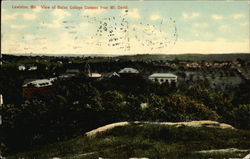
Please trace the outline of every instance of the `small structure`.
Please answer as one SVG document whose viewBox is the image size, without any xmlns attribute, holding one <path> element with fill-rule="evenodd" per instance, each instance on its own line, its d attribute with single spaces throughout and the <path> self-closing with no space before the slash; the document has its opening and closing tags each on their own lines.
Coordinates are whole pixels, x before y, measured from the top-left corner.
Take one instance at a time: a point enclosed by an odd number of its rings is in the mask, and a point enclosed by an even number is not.
<svg viewBox="0 0 250 159">
<path fill-rule="evenodd" d="M 23 64 L 18 66 L 18 70 L 21 71 L 27 70 L 28 71 L 34 71 L 38 69 L 38 67 L 34 64 Z"/>
<path fill-rule="evenodd" d="M 90 73 L 86 75 L 90 78 L 101 78 L 103 76 L 101 74 L 97 73 Z"/>
<path fill-rule="evenodd" d="M 125 68 L 121 69 L 118 73 L 122 76 L 131 76 L 129 77 L 134 76 L 139 76 L 139 71 L 137 69 L 131 68 Z"/>
<path fill-rule="evenodd" d="M 66 74 L 71 74 L 76 75 L 80 74 L 80 73 L 79 69 L 67 69 L 66 72 Z"/>
<path fill-rule="evenodd" d="M 34 71 L 38 69 L 38 67 L 36 66 L 31 66 L 27 69 L 30 71 Z"/>
<path fill-rule="evenodd" d="M 23 71 L 27 68 L 23 65 L 19 65 L 18 68 L 19 71 Z"/>
<path fill-rule="evenodd" d="M 89 63 L 85 63 L 84 70 L 84 75 L 90 79 L 95 79 L 99 80 L 102 79 L 102 74 L 96 73 L 98 72 L 93 72 L 92 73 L 91 68 L 89 64 Z"/>
<path fill-rule="evenodd" d="M 26 98 L 32 98 L 37 96 L 35 95 L 46 95 L 48 93 L 53 91 L 54 90 L 53 87 L 53 81 L 57 80 L 55 79 L 57 78 L 51 78 L 49 79 L 39 79 L 30 81 L 24 84 L 23 84 L 22 88 L 23 86 L 23 97 Z"/>
<path fill-rule="evenodd" d="M 116 77 L 120 77 L 120 75 L 116 72 L 111 72 L 109 73 L 102 73 L 102 77 L 105 78 L 111 78 Z"/>
<path fill-rule="evenodd" d="M 58 76 L 58 78 L 63 80 L 68 79 L 69 79 L 75 76 L 74 74 L 62 74 Z"/>
<path fill-rule="evenodd" d="M 148 77 L 148 78 L 153 81 L 156 82 L 160 83 L 161 84 L 167 82 L 170 84 L 175 84 L 176 86 L 177 80 L 177 76 L 171 73 L 155 73 L 151 75 Z"/>
</svg>

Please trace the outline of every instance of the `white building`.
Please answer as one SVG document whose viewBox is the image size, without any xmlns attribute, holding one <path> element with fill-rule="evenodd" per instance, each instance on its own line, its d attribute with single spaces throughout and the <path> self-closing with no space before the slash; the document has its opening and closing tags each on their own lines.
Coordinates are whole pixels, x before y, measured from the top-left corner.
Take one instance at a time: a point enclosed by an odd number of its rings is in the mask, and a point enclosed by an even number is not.
<svg viewBox="0 0 250 159">
<path fill-rule="evenodd" d="M 34 71 L 38 69 L 37 66 L 30 66 L 28 70 L 30 71 Z"/>
<path fill-rule="evenodd" d="M 102 73 L 102 77 L 106 78 L 119 77 L 121 76 L 117 73 L 115 72 L 111 72 L 109 73 Z"/>
<path fill-rule="evenodd" d="M 102 77 L 102 75 L 98 73 L 89 73 L 88 76 L 90 78 L 98 78 Z"/>
<path fill-rule="evenodd" d="M 21 66 L 18 66 L 18 70 L 23 71 L 27 68 L 23 65 L 19 65 Z"/>
<path fill-rule="evenodd" d="M 119 73 L 119 74 L 123 74 L 121 73 L 126 74 L 137 74 L 140 72 L 136 69 L 132 68 L 124 68 L 120 70 Z"/>
<path fill-rule="evenodd" d="M 155 73 L 151 75 L 148 77 L 148 78 L 153 81 L 156 82 L 160 83 L 161 84 L 167 82 L 170 84 L 175 83 L 176 85 L 177 81 L 177 76 L 171 73 Z"/>
<path fill-rule="evenodd" d="M 75 75 L 80 74 L 80 70 L 78 69 L 67 69 L 66 72 L 66 74 L 74 74 Z"/>
<path fill-rule="evenodd" d="M 31 87 L 29 86 L 38 88 L 41 87 L 52 86 L 54 81 L 58 78 L 50 78 L 48 79 L 39 79 L 33 80 L 24 84 L 23 83 L 23 87 Z"/>
</svg>

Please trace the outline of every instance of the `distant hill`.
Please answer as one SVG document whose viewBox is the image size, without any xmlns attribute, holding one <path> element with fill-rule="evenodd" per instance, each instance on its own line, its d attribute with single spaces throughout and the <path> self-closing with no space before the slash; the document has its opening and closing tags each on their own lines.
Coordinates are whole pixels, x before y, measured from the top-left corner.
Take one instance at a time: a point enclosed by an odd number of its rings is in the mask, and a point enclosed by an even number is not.
<svg viewBox="0 0 250 159">
<path fill-rule="evenodd" d="M 117 58 L 125 60 L 147 61 L 166 60 L 172 60 L 176 59 L 181 60 L 200 61 L 204 60 L 207 61 L 229 61 L 239 59 L 250 60 L 250 54 L 236 53 L 234 54 L 174 54 L 170 55 L 158 54 L 152 54 L 130 55 L 120 56 Z"/>
<path fill-rule="evenodd" d="M 161 60 L 165 61 L 166 60 L 171 61 L 176 59 L 180 60 L 199 61 L 205 60 L 203 61 L 230 61 L 238 59 L 250 60 L 250 53 L 234 53 L 230 54 L 167 54 L 169 55 L 163 54 L 143 54 L 129 55 L 109 54 L 3 54 L 3 58 L 9 58 L 17 56 L 19 57 L 22 56 L 30 56 L 34 57 L 37 56 L 62 57 L 62 56 L 67 57 L 108 57 L 115 58 L 119 59 L 123 61 L 130 61 L 128 60 L 137 61 L 157 61 Z"/>
</svg>

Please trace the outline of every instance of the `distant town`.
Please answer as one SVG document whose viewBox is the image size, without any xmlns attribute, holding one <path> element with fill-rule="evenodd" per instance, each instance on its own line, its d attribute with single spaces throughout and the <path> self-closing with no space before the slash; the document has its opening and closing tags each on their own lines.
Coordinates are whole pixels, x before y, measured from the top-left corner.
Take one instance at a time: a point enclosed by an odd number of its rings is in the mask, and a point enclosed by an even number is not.
<svg viewBox="0 0 250 159">
<path fill-rule="evenodd" d="M 62 154 L 58 145 L 75 154 L 81 153 L 92 158 L 102 157 L 113 158 L 109 153 L 109 148 L 122 149 L 118 152 L 132 152 L 128 150 L 131 146 L 138 150 L 137 156 L 146 149 L 152 153 L 150 158 L 158 154 L 158 149 L 162 149 L 162 152 L 168 152 L 168 143 L 175 143 L 183 149 L 170 146 L 175 151 L 181 154 L 206 149 L 210 147 L 215 149 L 237 147 L 242 156 L 247 156 L 245 148 L 250 146 L 249 133 L 250 126 L 249 119 L 250 97 L 249 93 L 250 85 L 250 54 L 226 54 L 204 55 L 199 54 L 179 55 L 156 55 L 98 56 L 47 56 L 43 55 L 31 56 L 11 55 L 3 54 L 2 59 L 0 82 L 1 98 L 1 105 L 0 109 L 2 120 L 1 141 L 2 139 L 1 149 L 4 155 L 35 156 L 39 158 L 50 158 L 54 155 Z M 121 125 L 125 123 L 130 124 L 121 128 L 115 128 L 95 138 L 90 138 L 81 135 L 103 128 L 107 129 L 115 125 Z M 51 153 L 52 149 L 46 147 L 53 143 L 58 143 L 56 150 Z M 41 151 L 28 151 L 33 147 L 45 146 Z M 103 144 L 110 144 L 105 152 L 97 151 L 103 148 Z M 120 153 L 112 152 L 113 156 L 117 157 Z M 142 138 L 144 143 L 143 148 L 140 148 Z M 191 144 L 190 148 L 182 145 Z M 190 153 L 191 158 L 197 154 Z M 70 146 L 68 142 L 72 142 L 74 146 Z M 189 124 L 195 127 L 189 128 Z M 214 137 L 215 131 L 218 136 Z M 221 140 L 222 135 L 225 140 Z M 130 153 L 127 158 L 131 157 Z"/>
<path fill-rule="evenodd" d="M 226 91 L 242 83 L 250 78 L 250 69 L 249 71 L 250 64 L 248 60 L 237 58 L 233 60 L 224 60 L 222 59 L 213 61 L 199 60 L 201 61 L 193 60 L 179 60 L 177 56 L 174 60 L 154 60 L 154 58 L 150 60 L 145 60 L 139 59 L 137 60 L 128 58 L 127 60 L 122 57 L 87 57 L 83 58 L 77 57 L 58 57 L 54 58 L 43 56 L 25 58 L 25 56 L 10 56 L 10 58 L 4 58 L 3 63 L 7 65 L 11 64 L 13 59 L 15 61 L 16 69 L 24 73 L 36 74 L 35 78 L 31 76 L 23 81 L 23 97 L 31 97 L 31 94 L 35 94 L 39 92 L 45 94 L 53 84 L 54 81 L 58 79 L 64 80 L 69 78 L 76 77 L 88 78 L 94 80 L 102 80 L 107 78 L 118 77 L 116 78 L 127 76 L 141 76 L 147 79 L 160 84 L 167 83 L 175 86 L 198 81 L 209 81 L 210 86 L 211 88 Z M 47 72 L 46 78 L 39 77 L 35 72 Z M 21 59 L 29 59 L 31 60 L 27 63 Z M 145 58 L 148 55 L 144 55 Z"/>
</svg>

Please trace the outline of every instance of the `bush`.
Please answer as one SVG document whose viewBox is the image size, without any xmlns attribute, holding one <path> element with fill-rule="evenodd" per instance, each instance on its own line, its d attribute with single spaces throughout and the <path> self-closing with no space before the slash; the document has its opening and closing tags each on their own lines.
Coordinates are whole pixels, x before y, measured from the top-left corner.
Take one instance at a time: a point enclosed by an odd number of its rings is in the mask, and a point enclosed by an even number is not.
<svg viewBox="0 0 250 159">
<path fill-rule="evenodd" d="M 165 99 L 165 109 L 173 120 L 180 121 L 199 120 L 218 120 L 219 116 L 215 111 L 209 109 L 203 104 L 186 96 L 178 94 L 174 94 L 166 98 Z"/>
<path fill-rule="evenodd" d="M 233 125 L 239 128 L 246 129 L 250 129 L 250 104 L 242 104 L 244 105 L 239 105 L 239 106 L 233 109 L 232 114 L 233 121 Z"/>
</svg>

